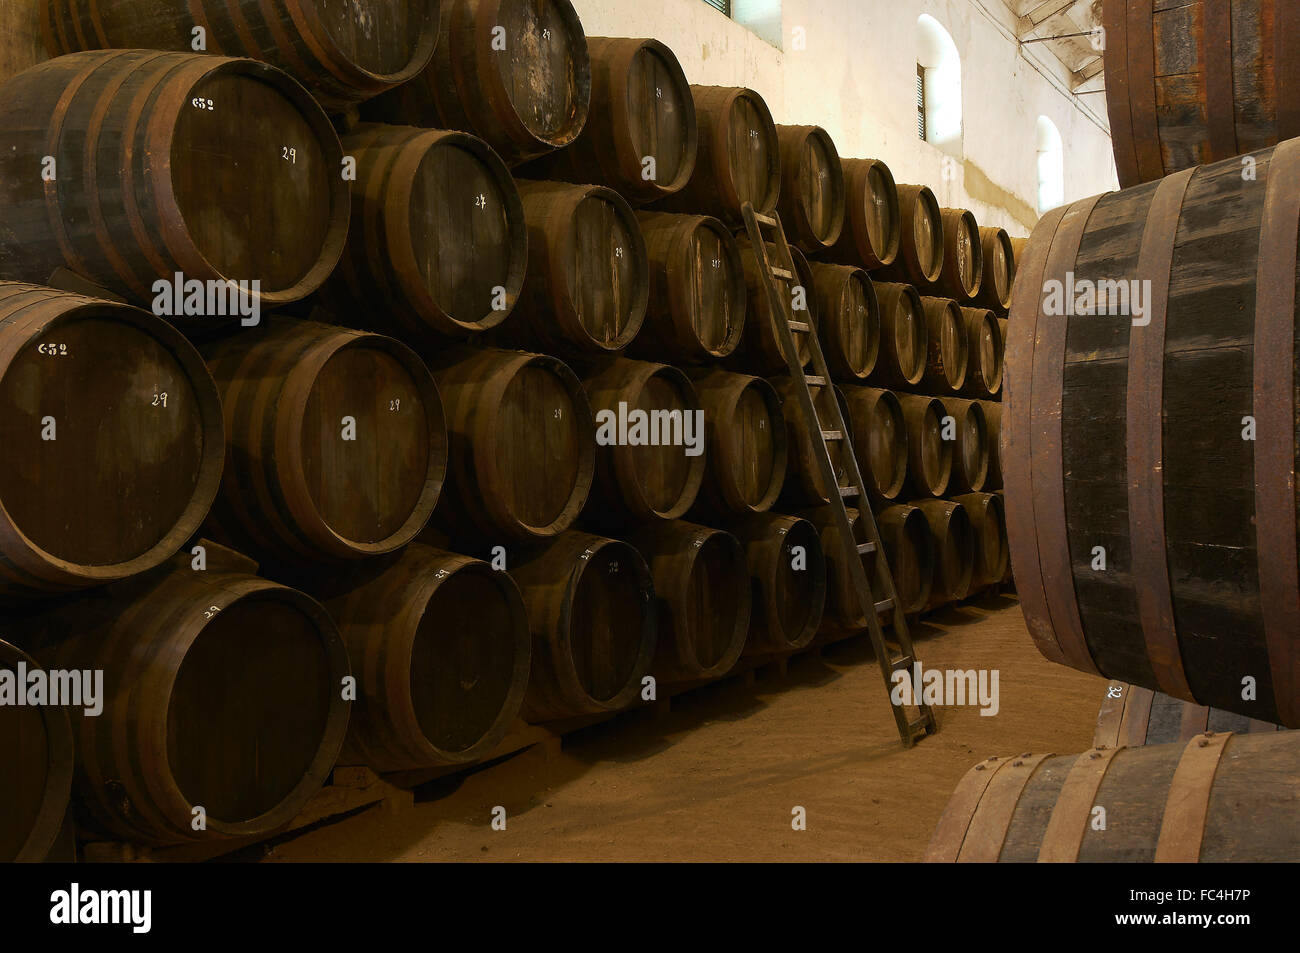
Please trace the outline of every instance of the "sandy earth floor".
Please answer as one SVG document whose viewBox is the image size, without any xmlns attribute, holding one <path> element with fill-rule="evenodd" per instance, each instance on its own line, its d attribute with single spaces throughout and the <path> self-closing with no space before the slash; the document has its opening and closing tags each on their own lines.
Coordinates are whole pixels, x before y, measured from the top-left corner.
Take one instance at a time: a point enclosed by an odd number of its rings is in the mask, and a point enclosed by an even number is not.
<svg viewBox="0 0 1300 953">
<path fill-rule="evenodd" d="M 267 861 L 387 861 L 562 860 L 568 861 L 777 860 L 918 861 L 955 785 L 968 768 L 983 757 L 1032 751 L 1073 752 L 1088 749 L 1105 681 L 1045 662 L 1033 647 L 1014 597 L 996 596 L 939 613 L 915 630 L 918 654 L 927 667 L 1000 670 L 1000 712 L 984 718 L 976 707 L 942 707 L 939 732 L 905 752 L 897 739 L 886 696 L 866 639 L 854 639 L 792 661 L 787 677 L 760 677 L 752 689 L 739 678 L 678 696 L 665 717 L 637 711 L 566 737 L 562 755 L 549 761 L 534 749 L 472 773 L 438 781 L 417 791 L 415 808 L 398 813 L 376 807 L 283 840 L 264 854 Z M 491 829 L 491 812 L 498 804 L 507 810 L 506 831 Z M 792 830 L 793 808 L 806 809 L 807 830 Z"/>
</svg>

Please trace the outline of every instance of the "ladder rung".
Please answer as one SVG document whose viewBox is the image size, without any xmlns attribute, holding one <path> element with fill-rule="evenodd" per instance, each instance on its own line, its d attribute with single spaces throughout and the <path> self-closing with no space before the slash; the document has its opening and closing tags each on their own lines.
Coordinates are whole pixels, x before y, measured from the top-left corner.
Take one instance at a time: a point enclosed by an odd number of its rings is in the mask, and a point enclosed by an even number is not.
<svg viewBox="0 0 1300 953">
<path fill-rule="evenodd" d="M 795 280 L 796 275 L 786 269 L 776 266 L 770 266 L 770 273 L 775 277 L 786 280 Z"/>
<path fill-rule="evenodd" d="M 775 227 L 777 223 L 775 219 L 765 214 L 755 211 L 754 216 L 755 221 L 761 225 L 769 227 Z"/>
<path fill-rule="evenodd" d="M 826 378 L 818 375 L 805 375 L 805 379 L 809 386 L 825 386 L 826 382 Z"/>
<path fill-rule="evenodd" d="M 882 614 L 891 610 L 894 604 L 892 599 L 887 598 L 875 603 L 875 610 L 877 614 Z"/>
<path fill-rule="evenodd" d="M 873 542 L 865 542 L 857 545 L 857 552 L 861 555 L 865 555 L 870 554 L 876 551 L 876 544 Z"/>
<path fill-rule="evenodd" d="M 787 323 L 792 331 L 803 332 L 807 332 L 811 330 L 811 325 L 806 322 L 792 320 Z"/>
<path fill-rule="evenodd" d="M 830 441 L 838 441 L 843 439 L 843 435 L 842 431 L 836 430 L 822 430 L 822 436 L 823 440 Z"/>
<path fill-rule="evenodd" d="M 845 498 L 859 496 L 859 491 L 857 487 L 853 486 L 842 486 L 839 488 L 840 496 Z"/>
</svg>

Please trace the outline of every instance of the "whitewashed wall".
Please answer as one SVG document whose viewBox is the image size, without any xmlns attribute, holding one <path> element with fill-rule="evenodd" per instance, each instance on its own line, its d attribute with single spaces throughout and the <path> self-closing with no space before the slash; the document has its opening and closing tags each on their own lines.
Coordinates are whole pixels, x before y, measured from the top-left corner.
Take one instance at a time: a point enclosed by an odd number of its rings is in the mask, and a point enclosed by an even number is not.
<svg viewBox="0 0 1300 953">
<path fill-rule="evenodd" d="M 1059 128 L 1065 145 L 1065 201 L 1070 201 L 1118 187 L 1102 96 L 1072 97 L 1064 68 L 1040 45 L 1021 48 L 1013 39 L 1013 18 L 1001 0 L 780 0 L 782 50 L 699 0 L 572 0 L 588 35 L 656 37 L 674 49 L 691 83 L 750 86 L 765 97 L 778 123 L 820 124 L 829 131 L 842 155 L 884 159 L 899 181 L 929 184 L 943 205 L 971 208 L 980 223 L 1002 225 L 1014 236 L 1027 235 L 1037 218 L 1036 122 L 1044 114 Z M 923 12 L 935 17 L 950 33 L 962 57 L 963 137 L 959 161 L 949 165 L 950 177 L 944 180 L 944 153 L 917 137 L 915 115 L 916 19 Z M 760 16 L 755 28 L 770 36 L 776 0 L 737 0 L 738 16 Z M 804 49 L 795 50 L 796 28 L 803 28 Z"/>
</svg>

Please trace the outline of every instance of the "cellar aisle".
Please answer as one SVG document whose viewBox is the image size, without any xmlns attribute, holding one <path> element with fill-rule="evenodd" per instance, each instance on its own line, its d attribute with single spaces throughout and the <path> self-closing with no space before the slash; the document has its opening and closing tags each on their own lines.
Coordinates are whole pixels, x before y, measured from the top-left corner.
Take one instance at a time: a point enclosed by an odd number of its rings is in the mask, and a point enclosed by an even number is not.
<svg viewBox="0 0 1300 953">
<path fill-rule="evenodd" d="M 277 843 L 264 858 L 269 861 L 628 860 L 781 860 L 910 861 L 920 859 L 941 811 L 962 774 L 981 757 L 1033 751 L 1076 752 L 1089 747 L 1105 680 L 1047 663 L 1033 648 L 1014 598 L 994 597 L 939 613 L 918 631 L 918 651 L 927 666 L 999 669 L 1000 713 L 989 718 L 973 707 L 941 709 L 941 731 L 906 753 L 892 743 L 893 727 L 875 665 L 862 639 L 830 648 L 821 661 L 807 656 L 791 665 L 786 681 L 762 677 L 752 692 L 736 679 L 675 698 L 672 713 L 658 721 L 648 712 L 626 715 L 568 738 L 562 757 L 549 763 L 526 754 L 469 775 L 421 788 L 414 809 L 396 816 L 377 808 Z M 497 804 L 507 809 L 506 831 L 490 829 L 491 810 Z M 793 807 L 806 808 L 807 830 L 791 829 Z M 253 860 L 259 847 L 241 856 Z"/>
</svg>

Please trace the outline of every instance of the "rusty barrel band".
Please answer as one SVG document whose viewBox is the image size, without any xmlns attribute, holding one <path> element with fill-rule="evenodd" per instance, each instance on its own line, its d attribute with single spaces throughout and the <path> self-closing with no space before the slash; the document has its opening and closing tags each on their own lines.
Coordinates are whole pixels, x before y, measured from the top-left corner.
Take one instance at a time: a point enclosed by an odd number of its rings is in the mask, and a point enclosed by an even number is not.
<svg viewBox="0 0 1300 953">
<path fill-rule="evenodd" d="M 1130 187 L 1139 181 L 1138 166 L 1128 94 L 1130 84 L 1127 69 L 1128 62 L 1126 0 L 1104 0 L 1103 19 L 1105 32 L 1103 49 L 1107 106 L 1112 133 L 1113 148 L 1121 187 Z"/>
<path fill-rule="evenodd" d="M 1050 620 L 1065 663 L 1086 672 L 1100 674 L 1087 646 L 1076 595 L 1065 504 L 1062 410 L 1064 386 L 1064 370 L 1070 319 L 1065 314 L 1037 321 L 1033 365 L 1034 389 L 1030 412 L 1030 458 L 1034 473 L 1031 498 L 1045 593 Z M 1079 247 L 1092 213 L 1101 195 L 1072 204 L 1061 221 L 1045 269 L 1045 280 L 1054 280 L 1064 289 L 1076 263 Z"/>
<path fill-rule="evenodd" d="M 1023 273 L 1013 287 L 1012 311 L 1018 319 L 1008 324 L 1008 342 L 1004 362 L 1004 396 L 1007 425 L 1001 429 L 999 451 L 1006 494 L 1006 519 L 1014 577 L 1029 632 L 1042 655 L 1055 663 L 1064 661 L 1048 617 L 1031 496 L 1030 433 L 1029 417 L 1032 406 L 1032 374 L 1036 326 L 1041 305 L 1043 277 L 1047 258 L 1066 208 L 1062 207 L 1048 213 L 1033 231 L 1025 248 Z"/>
<path fill-rule="evenodd" d="M 1129 686 L 1117 734 L 1117 746 L 1135 747 L 1145 745 L 1148 732 L 1150 715 L 1155 692 L 1139 686 Z"/>
<path fill-rule="evenodd" d="M 1158 863 L 1195 863 L 1199 861 L 1215 774 L 1225 748 L 1232 732 L 1215 734 L 1207 733 L 1191 739 L 1184 749 L 1170 784 L 1155 849 L 1154 861 Z"/>
<path fill-rule="evenodd" d="M 1254 455 L 1257 556 L 1262 616 L 1277 716 L 1287 727 L 1300 728 L 1300 714 L 1296 696 L 1300 681 L 1300 654 L 1296 650 L 1296 633 L 1300 631 L 1300 586 L 1297 582 L 1294 367 L 1294 329 L 1296 310 L 1297 227 L 1300 217 L 1300 139 L 1277 145 L 1269 163 L 1260 234 L 1254 339 L 1253 409 L 1257 427 Z M 1260 673 L 1233 672 L 1234 681 L 1247 674 L 1264 675 Z"/>
<path fill-rule="evenodd" d="M 992 863 L 998 860 L 1020 798 L 1038 767 L 1051 753 L 1015 757 L 991 779 L 971 821 L 958 856 L 958 863 Z"/>
<path fill-rule="evenodd" d="M 1205 105 L 1210 162 L 1240 155 L 1237 138 L 1233 62 L 1231 8 L 1232 0 L 1205 0 L 1203 25 Z"/>
<path fill-rule="evenodd" d="M 1194 700 L 1184 671 L 1175 621 L 1165 537 L 1163 462 L 1163 387 L 1168 296 L 1175 241 L 1187 187 L 1196 171 L 1194 167 L 1163 179 L 1158 186 L 1148 211 L 1135 275 L 1151 283 L 1146 325 L 1130 325 L 1126 409 L 1126 458 L 1132 578 L 1144 581 L 1133 588 L 1147 653 L 1158 687 L 1165 693 L 1188 701 Z"/>
<path fill-rule="evenodd" d="M 985 791 L 994 775 L 1011 762 L 1013 758 L 990 758 L 969 770 L 960 781 L 940 819 L 924 858 L 925 862 L 956 863 L 974 815 L 978 809 Z"/>
<path fill-rule="evenodd" d="M 1154 41 L 1153 3 L 1128 0 L 1126 40 L 1130 83 L 1130 105 L 1134 129 L 1143 131 L 1143 135 L 1134 139 L 1140 181 L 1147 181 L 1165 176 L 1163 155 L 1158 135 L 1158 119 L 1155 84 L 1156 80 Z"/>
<path fill-rule="evenodd" d="M 1113 759 L 1122 748 L 1095 749 L 1078 756 L 1070 769 L 1053 809 L 1041 842 L 1037 859 L 1039 863 L 1076 863 L 1100 785 Z"/>
</svg>

